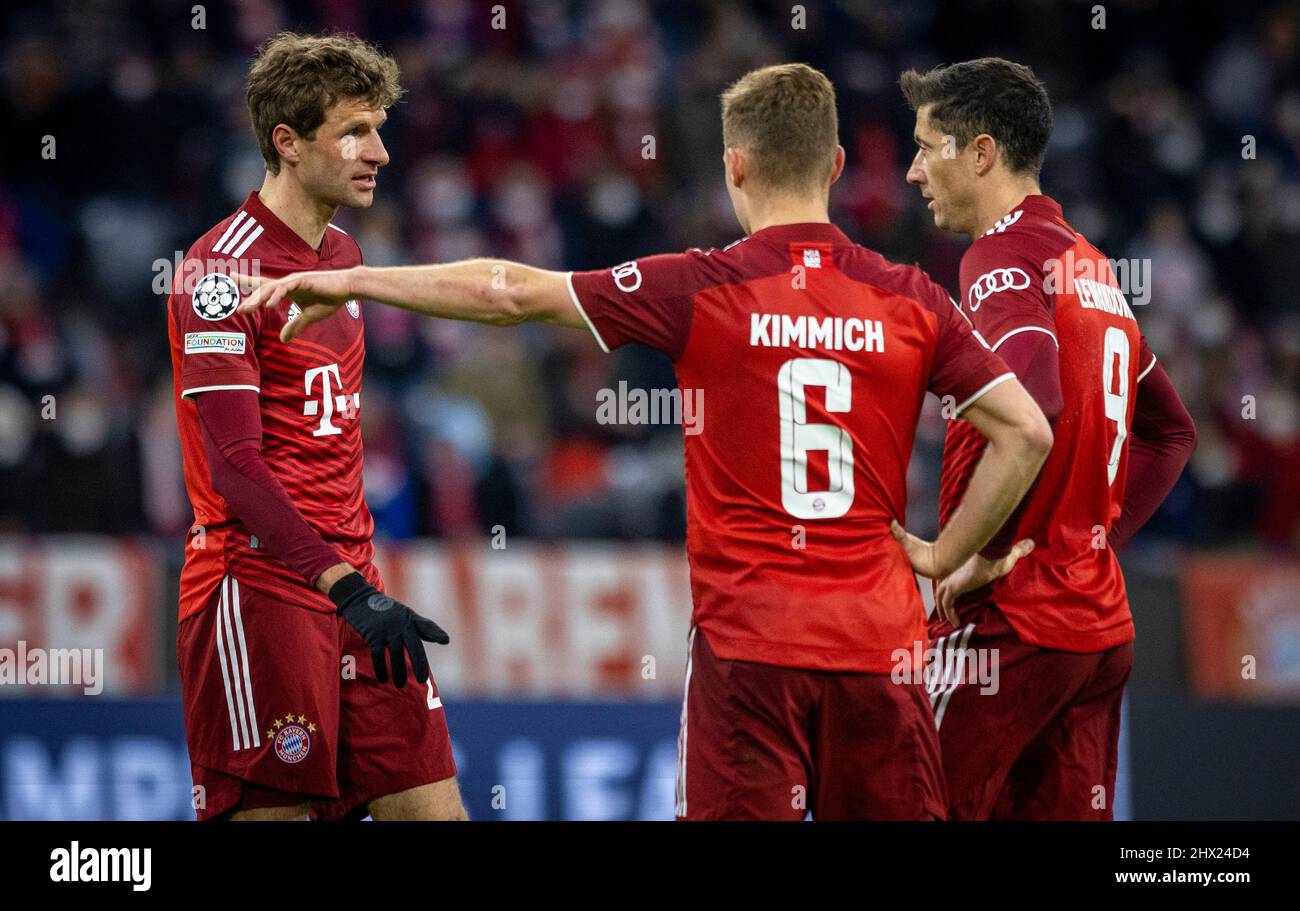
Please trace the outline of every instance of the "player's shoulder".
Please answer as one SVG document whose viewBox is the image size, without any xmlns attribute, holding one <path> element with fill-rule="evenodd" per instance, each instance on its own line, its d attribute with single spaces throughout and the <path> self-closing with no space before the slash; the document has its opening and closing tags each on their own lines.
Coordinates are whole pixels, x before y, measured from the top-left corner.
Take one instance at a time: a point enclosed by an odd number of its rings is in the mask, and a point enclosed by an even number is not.
<svg viewBox="0 0 1300 911">
<path fill-rule="evenodd" d="M 237 260 L 248 255 L 263 237 L 266 227 L 247 200 L 230 214 L 215 224 L 199 238 L 191 248 L 191 255 L 214 259 L 219 258 L 226 261 Z"/>
<path fill-rule="evenodd" d="M 853 280 L 867 283 L 889 293 L 914 300 L 933 309 L 951 306 L 951 299 L 947 291 L 919 266 L 895 262 L 876 251 L 856 243 L 849 243 L 839 251 L 838 262 L 840 271 Z"/>
<path fill-rule="evenodd" d="M 197 278 L 215 273 L 247 272 L 241 265 L 255 258 L 264 259 L 268 251 L 258 243 L 263 240 L 264 226 L 250 209 L 247 201 L 197 238 L 185 254 L 182 273 L 192 275 L 188 285 L 192 286 Z M 191 291 L 193 287 L 187 287 L 179 290 Z"/>
<path fill-rule="evenodd" d="M 1043 272 L 1043 264 L 1076 243 L 1079 235 L 1065 222 L 1060 205 L 1046 196 L 1030 196 L 1014 209 L 1002 217 L 969 247 L 963 257 L 962 270 L 965 276 L 1014 263 L 1017 267 L 1027 267 L 1038 273 Z"/>
<path fill-rule="evenodd" d="M 695 247 L 686 250 L 676 256 L 677 267 L 703 284 L 718 284 L 740 282 L 757 276 L 764 271 L 764 261 L 770 257 L 770 251 L 764 246 L 754 242 L 752 236 L 746 236 L 731 241 L 720 247 L 705 248 Z"/>
<path fill-rule="evenodd" d="M 254 263 L 264 256 L 264 251 L 254 249 L 262 233 L 262 227 L 249 209 L 248 200 L 197 238 L 187 251 L 173 280 L 170 317 L 174 318 L 193 309 L 198 316 L 210 321 L 224 318 L 233 313 L 241 295 L 233 275 L 239 273 L 251 274 L 259 271 Z"/>
<path fill-rule="evenodd" d="M 211 258 L 215 252 L 219 240 L 233 222 L 240 214 L 241 210 L 236 210 L 213 225 L 196 239 L 190 246 L 185 255 L 186 260 Z"/>
<path fill-rule="evenodd" d="M 641 292 L 670 295 L 693 294 L 714 286 L 740 283 L 754 276 L 753 268 L 745 254 L 746 249 L 757 249 L 752 246 L 745 249 L 746 237 L 719 248 L 691 248 L 680 252 L 652 254 L 632 259 L 600 271 L 610 276 L 618 289 L 626 293 Z"/>
</svg>

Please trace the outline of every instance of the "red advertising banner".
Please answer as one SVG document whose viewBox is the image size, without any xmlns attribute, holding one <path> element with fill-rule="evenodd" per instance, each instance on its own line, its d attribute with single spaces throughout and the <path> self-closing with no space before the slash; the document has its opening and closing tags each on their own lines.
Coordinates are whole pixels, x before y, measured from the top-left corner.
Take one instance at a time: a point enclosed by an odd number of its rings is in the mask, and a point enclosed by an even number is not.
<svg viewBox="0 0 1300 911">
<path fill-rule="evenodd" d="M 128 541 L 94 537 L 63 537 L 26 539 L 0 539 L 0 696 L 39 698 L 60 695 L 132 694 L 158 691 L 162 682 L 159 639 L 161 560 L 153 548 Z"/>
<path fill-rule="evenodd" d="M 451 646 L 428 649 L 441 691 L 475 696 L 514 695 L 551 698 L 609 696 L 646 700 L 682 695 L 691 607 L 688 566 L 682 547 L 651 544 L 512 544 L 498 551 L 485 542 L 458 546 L 418 543 L 384 547 L 375 561 L 391 594 L 435 620 L 451 635 Z"/>
<path fill-rule="evenodd" d="M 1194 692 L 1201 697 L 1267 702 L 1300 702 L 1300 564 L 1247 555 L 1197 556 L 1186 561 L 1182 571 L 1190 681 Z"/>
</svg>

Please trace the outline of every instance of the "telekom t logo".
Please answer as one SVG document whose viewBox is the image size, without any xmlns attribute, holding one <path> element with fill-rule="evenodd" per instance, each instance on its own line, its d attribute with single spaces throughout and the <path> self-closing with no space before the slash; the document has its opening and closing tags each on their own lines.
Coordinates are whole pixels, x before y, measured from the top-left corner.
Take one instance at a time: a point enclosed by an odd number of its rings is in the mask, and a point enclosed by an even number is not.
<svg viewBox="0 0 1300 911">
<path fill-rule="evenodd" d="M 311 417 L 320 414 L 321 418 L 319 425 L 312 433 L 317 437 L 342 433 L 342 429 L 334 424 L 331 420 L 336 411 L 340 412 L 347 418 L 353 418 L 359 406 L 359 393 L 345 394 L 341 392 L 342 386 L 338 363 L 322 366 L 305 371 L 305 393 L 307 400 L 304 404 L 304 416 Z M 320 400 L 313 399 L 313 388 L 316 378 L 320 379 Z M 338 388 L 340 392 L 336 395 L 332 392 L 332 388 Z"/>
</svg>

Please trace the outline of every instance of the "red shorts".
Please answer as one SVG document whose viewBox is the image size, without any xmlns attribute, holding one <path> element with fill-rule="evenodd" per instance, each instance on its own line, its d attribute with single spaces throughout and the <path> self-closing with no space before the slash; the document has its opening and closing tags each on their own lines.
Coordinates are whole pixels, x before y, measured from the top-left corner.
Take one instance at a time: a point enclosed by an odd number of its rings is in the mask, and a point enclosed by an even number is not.
<svg viewBox="0 0 1300 911">
<path fill-rule="evenodd" d="M 928 686 L 940 734 L 950 802 L 949 815 L 955 819 L 1112 820 L 1122 697 L 1134 656 L 1131 642 L 1097 653 L 1072 653 L 1025 644 L 995 605 L 977 609 L 958 630 L 939 620 L 930 629 L 938 658 Z"/>
<path fill-rule="evenodd" d="M 943 819 L 945 814 L 945 793 L 937 733 L 923 682 L 894 683 L 888 675 L 807 670 L 717 658 L 699 628 L 692 631 L 680 732 L 676 814 L 680 820 L 736 819 L 802 820 L 809 810 L 816 819 Z"/>
<path fill-rule="evenodd" d="M 180 667 L 185 723 L 199 820 L 213 819 L 235 810 L 295 805 L 310 801 L 316 819 L 362 817 L 369 800 L 454 776 L 456 772 L 445 717 L 433 678 L 421 685 L 409 671 L 405 688 L 375 680 L 369 649 L 359 635 L 338 616 L 286 604 L 227 575 L 204 609 L 179 624 L 177 655 Z"/>
</svg>

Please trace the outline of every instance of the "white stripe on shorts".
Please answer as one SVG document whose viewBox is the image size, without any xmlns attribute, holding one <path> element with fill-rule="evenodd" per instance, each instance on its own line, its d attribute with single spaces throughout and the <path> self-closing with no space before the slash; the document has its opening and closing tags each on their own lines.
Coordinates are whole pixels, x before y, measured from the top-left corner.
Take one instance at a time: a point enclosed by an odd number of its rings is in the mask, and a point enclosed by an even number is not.
<svg viewBox="0 0 1300 911">
<path fill-rule="evenodd" d="M 242 618 L 238 581 L 227 575 L 222 581 L 216 624 L 216 643 L 232 730 L 232 749 L 235 751 L 261 745 L 253 700 L 250 669 L 246 639 Z"/>
<path fill-rule="evenodd" d="M 949 701 L 954 691 L 963 681 L 965 670 L 964 660 L 968 644 L 973 632 L 975 624 L 970 622 L 960 633 L 960 642 L 953 651 L 953 660 L 950 668 L 945 657 L 943 676 L 943 689 L 932 694 L 932 706 L 937 696 L 938 704 L 935 710 L 936 729 L 940 728 Z M 952 640 L 959 638 L 955 633 Z"/>
<path fill-rule="evenodd" d="M 693 646 L 698 627 L 692 626 L 688 639 L 688 652 L 686 668 L 683 700 L 680 719 L 678 746 L 677 788 L 675 813 L 678 818 L 687 816 L 686 775 L 687 731 L 689 690 L 692 668 Z"/>
<path fill-rule="evenodd" d="M 219 600 L 217 608 L 218 614 L 216 621 L 216 642 L 218 654 L 218 662 L 221 669 L 232 732 L 232 749 L 237 751 L 241 748 L 240 739 L 240 731 L 236 713 L 222 632 L 222 622 L 229 591 L 229 576 L 222 579 Z"/>
<path fill-rule="evenodd" d="M 233 597 L 233 613 L 235 625 L 237 631 L 240 653 L 242 657 L 242 668 L 244 691 L 246 695 L 246 705 L 252 740 L 252 746 L 256 747 L 260 746 L 260 738 L 255 710 L 253 692 L 251 684 L 250 665 L 242 620 L 240 594 L 238 581 L 232 578 L 231 582 Z"/>
</svg>

